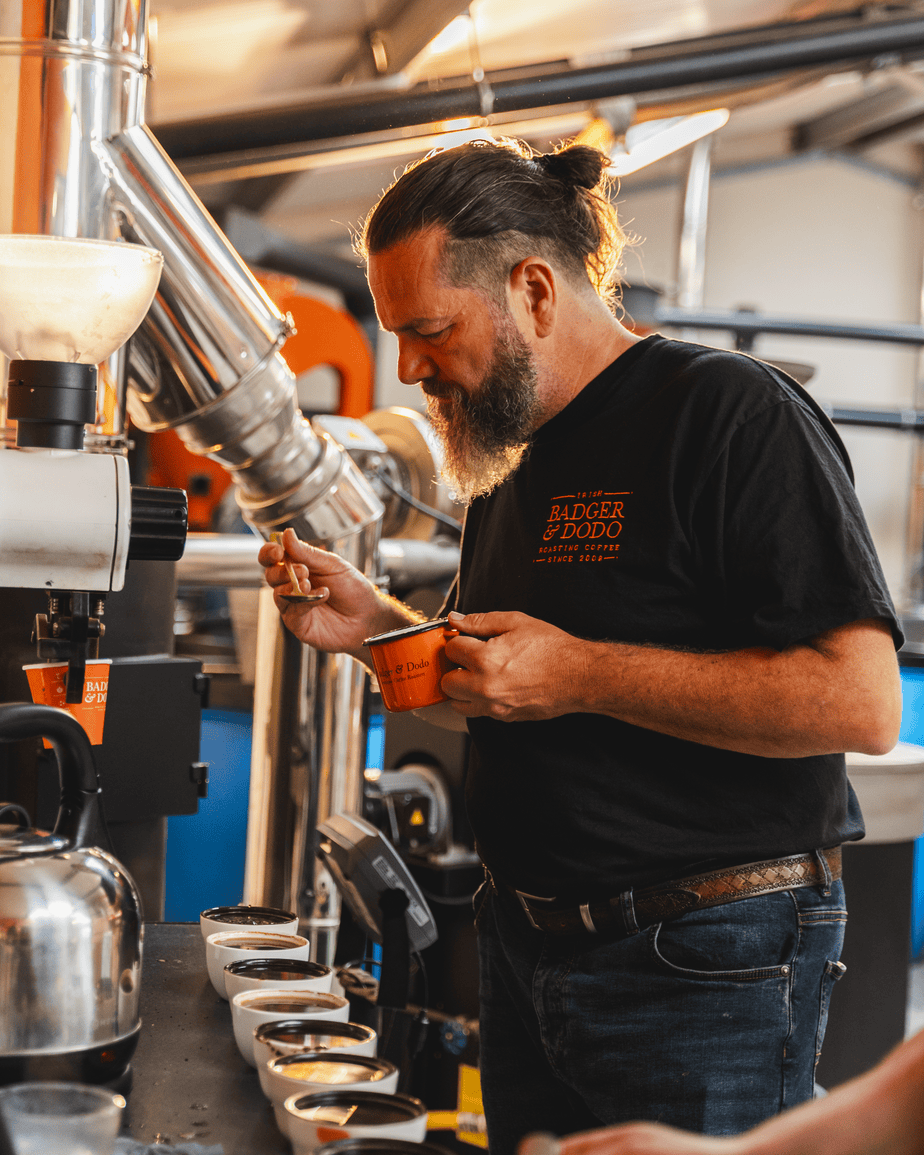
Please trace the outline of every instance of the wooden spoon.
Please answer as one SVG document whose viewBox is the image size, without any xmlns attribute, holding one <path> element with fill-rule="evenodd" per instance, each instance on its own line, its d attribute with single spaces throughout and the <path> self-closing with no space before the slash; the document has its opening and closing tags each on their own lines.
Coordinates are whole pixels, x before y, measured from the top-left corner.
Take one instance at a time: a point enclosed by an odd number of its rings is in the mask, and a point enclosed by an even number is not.
<svg viewBox="0 0 924 1155">
<path fill-rule="evenodd" d="M 327 597 L 326 592 L 315 592 L 306 594 L 301 593 L 295 594 L 279 595 L 288 602 L 294 604 L 300 604 L 316 602 L 323 600 Z M 292 585 L 296 589 L 300 589 L 299 581 L 295 573 L 293 564 L 285 554 L 283 561 Z M 282 545 L 283 534 L 277 531 L 271 533 L 270 540 L 274 543 Z"/>
</svg>

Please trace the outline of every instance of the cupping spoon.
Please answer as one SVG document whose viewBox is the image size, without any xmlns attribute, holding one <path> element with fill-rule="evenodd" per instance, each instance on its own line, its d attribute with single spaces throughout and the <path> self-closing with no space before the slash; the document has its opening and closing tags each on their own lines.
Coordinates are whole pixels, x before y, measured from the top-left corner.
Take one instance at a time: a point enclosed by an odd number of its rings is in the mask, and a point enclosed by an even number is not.
<svg viewBox="0 0 924 1155">
<path fill-rule="evenodd" d="M 294 604 L 301 604 L 317 602 L 325 599 L 327 595 L 324 591 L 305 594 L 301 593 L 295 594 L 279 595 L 288 602 Z M 287 571 L 292 586 L 296 589 L 300 589 L 299 582 L 294 570 L 292 562 L 284 555 L 283 563 Z M 269 539 L 274 543 L 282 545 L 282 532 L 272 532 Z"/>
</svg>

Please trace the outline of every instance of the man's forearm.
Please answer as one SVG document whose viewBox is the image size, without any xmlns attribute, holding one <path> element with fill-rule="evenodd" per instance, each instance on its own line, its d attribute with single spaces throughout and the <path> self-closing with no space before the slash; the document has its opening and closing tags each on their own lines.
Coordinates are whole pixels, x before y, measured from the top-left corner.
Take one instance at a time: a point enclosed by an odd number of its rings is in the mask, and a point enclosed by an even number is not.
<svg viewBox="0 0 924 1155">
<path fill-rule="evenodd" d="M 793 646 L 781 652 L 763 648 L 721 653 L 691 653 L 611 643 L 576 642 L 564 666 L 577 711 L 606 714 L 645 728 L 703 744 L 762 756 L 797 757 L 852 750 L 882 755 L 897 741 L 901 704 L 897 666 L 889 632 L 875 623 L 857 623 L 820 637 L 811 644 Z"/>
<path fill-rule="evenodd" d="M 924 1132 L 924 1031 L 906 1041 L 871 1071 L 841 1086 L 822 1099 L 816 1099 L 781 1114 L 740 1135 L 718 1138 L 694 1134 L 658 1124 L 634 1123 L 573 1135 L 560 1141 L 561 1155 L 921 1155 Z M 521 1146 L 520 1155 L 531 1155 L 529 1139 Z"/>
<path fill-rule="evenodd" d="M 907 1041 L 870 1072 L 838 1088 L 824 1099 L 813 1101 L 768 1121 L 740 1138 L 745 1142 L 739 1155 L 919 1155 L 924 1148 L 924 1031 Z"/>
</svg>

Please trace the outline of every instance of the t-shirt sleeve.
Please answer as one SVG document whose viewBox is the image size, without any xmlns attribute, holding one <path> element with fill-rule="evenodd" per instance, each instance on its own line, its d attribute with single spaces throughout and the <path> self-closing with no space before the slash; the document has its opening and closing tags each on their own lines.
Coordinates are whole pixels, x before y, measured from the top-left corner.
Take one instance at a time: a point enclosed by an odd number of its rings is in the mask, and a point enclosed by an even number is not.
<svg viewBox="0 0 924 1155">
<path fill-rule="evenodd" d="M 733 631 L 779 649 L 856 620 L 879 618 L 888 621 L 898 647 L 903 641 L 893 603 L 862 511 L 842 459 L 814 416 L 795 400 L 783 400 L 737 426 L 710 475 L 703 496 L 700 521 L 706 539 L 712 539 L 717 563 L 716 584 L 731 615 Z"/>
</svg>

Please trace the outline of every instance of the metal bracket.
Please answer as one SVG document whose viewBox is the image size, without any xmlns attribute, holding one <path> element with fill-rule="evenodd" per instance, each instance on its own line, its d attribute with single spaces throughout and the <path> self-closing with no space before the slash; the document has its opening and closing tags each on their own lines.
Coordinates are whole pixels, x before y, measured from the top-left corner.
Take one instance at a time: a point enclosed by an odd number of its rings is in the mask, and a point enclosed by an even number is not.
<svg viewBox="0 0 924 1155">
<path fill-rule="evenodd" d="M 190 764 L 190 780 L 196 784 L 199 798 L 206 798 L 208 793 L 208 778 L 209 762 L 194 762 Z"/>
</svg>

